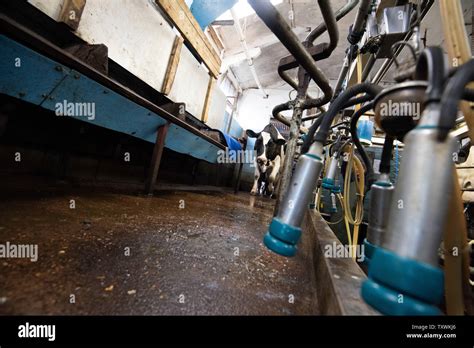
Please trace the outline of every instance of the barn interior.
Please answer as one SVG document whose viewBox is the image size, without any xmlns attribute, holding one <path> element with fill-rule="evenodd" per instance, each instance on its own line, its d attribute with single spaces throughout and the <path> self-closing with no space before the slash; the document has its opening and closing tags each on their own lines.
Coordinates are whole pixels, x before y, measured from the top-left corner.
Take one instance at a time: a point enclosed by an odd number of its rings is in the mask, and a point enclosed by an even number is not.
<svg viewBox="0 0 474 348">
<path fill-rule="evenodd" d="M 474 72 L 471 0 L 26 0 L 0 2 L 0 315 L 472 315 L 474 311 L 474 110 Z"/>
</svg>

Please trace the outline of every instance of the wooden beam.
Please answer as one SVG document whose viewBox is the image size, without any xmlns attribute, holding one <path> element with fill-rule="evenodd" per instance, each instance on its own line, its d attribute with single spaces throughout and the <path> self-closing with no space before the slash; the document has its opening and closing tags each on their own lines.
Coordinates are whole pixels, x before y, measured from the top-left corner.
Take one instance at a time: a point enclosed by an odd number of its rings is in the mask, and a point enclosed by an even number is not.
<svg viewBox="0 0 474 348">
<path fill-rule="evenodd" d="M 155 0 L 158 6 L 168 15 L 175 26 L 184 38 L 195 50 L 203 62 L 207 67 L 213 77 L 218 77 L 221 64 L 221 60 L 202 30 L 184 0 Z"/>
<path fill-rule="evenodd" d="M 181 50 L 184 40 L 181 36 L 177 36 L 174 41 L 168 63 L 162 87 L 161 92 L 167 95 L 170 93 L 176 74 L 180 58 Z"/>
<path fill-rule="evenodd" d="M 145 193 L 152 196 L 153 191 L 156 181 L 160 165 L 166 137 L 167 131 L 169 127 L 169 122 L 166 123 L 158 128 L 156 141 L 154 147 L 150 165 L 145 185 Z"/>
<path fill-rule="evenodd" d="M 472 58 L 472 54 L 470 44 L 466 30 L 461 2 L 449 0 L 441 0 L 439 3 L 444 36 L 445 40 L 445 47 L 447 49 L 451 67 L 461 65 Z M 469 129 L 469 135 L 472 141 L 474 138 L 474 104 L 464 101 L 459 103 L 467 125 Z M 468 85 L 469 88 L 474 88 L 474 83 Z"/>
<path fill-rule="evenodd" d="M 217 32 L 214 28 L 213 26 L 208 26 L 207 29 L 208 33 L 212 40 L 216 45 L 219 50 L 219 54 L 224 50 L 224 46 Z"/>
<path fill-rule="evenodd" d="M 207 90 L 204 104 L 202 114 L 201 120 L 204 122 L 207 122 L 208 118 L 209 109 L 212 97 L 212 91 L 213 91 L 216 80 L 213 76 L 210 76 Z"/>
<path fill-rule="evenodd" d="M 80 20 L 83 11 L 86 4 L 86 0 L 64 0 L 62 9 L 58 19 L 58 21 L 64 23 L 74 30 L 77 30 Z"/>
</svg>

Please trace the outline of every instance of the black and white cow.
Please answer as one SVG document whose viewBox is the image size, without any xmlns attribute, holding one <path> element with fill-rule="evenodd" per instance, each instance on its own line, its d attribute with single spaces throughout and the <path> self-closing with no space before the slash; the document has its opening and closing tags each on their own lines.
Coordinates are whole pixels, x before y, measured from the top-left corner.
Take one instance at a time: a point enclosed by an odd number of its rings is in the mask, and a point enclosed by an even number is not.
<svg viewBox="0 0 474 348">
<path fill-rule="evenodd" d="M 251 191 L 251 195 L 255 195 L 266 192 L 269 196 L 273 195 L 279 176 L 280 169 L 283 163 L 284 155 L 284 146 L 286 141 L 274 125 L 268 124 L 261 132 L 257 133 L 251 130 L 246 131 L 247 137 L 256 138 L 254 150 L 256 151 L 255 164 L 255 170 L 254 183 Z M 266 188 L 262 190 L 261 186 L 264 180 L 266 184 Z"/>
</svg>

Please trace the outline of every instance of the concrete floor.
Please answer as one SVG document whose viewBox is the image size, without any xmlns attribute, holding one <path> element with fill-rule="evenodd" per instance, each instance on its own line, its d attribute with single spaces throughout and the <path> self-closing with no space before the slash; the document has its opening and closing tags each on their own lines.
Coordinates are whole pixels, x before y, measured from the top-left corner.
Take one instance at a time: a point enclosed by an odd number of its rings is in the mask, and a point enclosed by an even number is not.
<svg viewBox="0 0 474 348">
<path fill-rule="evenodd" d="M 39 184 L 29 181 L 27 185 L 3 185 L 0 190 L 0 243 L 38 244 L 39 258 L 37 262 L 24 259 L 0 259 L 0 314 L 163 315 L 302 315 L 317 314 L 316 298 L 308 269 L 307 256 L 302 253 L 292 259 L 283 258 L 268 251 L 262 244 L 262 237 L 271 218 L 274 201 L 264 198 L 256 198 L 244 193 L 236 195 L 229 193 L 161 191 L 151 198 L 139 195 L 53 184 Z M 75 199 L 75 209 L 70 209 L 70 199 Z M 130 256 L 125 256 L 126 248 L 130 248 Z M 70 303 L 72 293 L 75 297 L 75 303 Z"/>
</svg>

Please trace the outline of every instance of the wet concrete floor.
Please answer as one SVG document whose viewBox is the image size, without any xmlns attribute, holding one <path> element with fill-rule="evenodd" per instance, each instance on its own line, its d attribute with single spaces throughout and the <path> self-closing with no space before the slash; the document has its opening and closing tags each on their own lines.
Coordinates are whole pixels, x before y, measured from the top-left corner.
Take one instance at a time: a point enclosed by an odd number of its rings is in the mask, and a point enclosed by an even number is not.
<svg viewBox="0 0 474 348">
<path fill-rule="evenodd" d="M 158 191 L 150 198 L 137 194 L 52 184 L 15 187 L 6 185 L 0 188 L 0 244 L 38 244 L 38 261 L 33 263 L 28 259 L 0 258 L 0 314 L 117 315 L 300 315 L 318 314 L 315 292 L 309 272 L 307 256 L 302 253 L 291 259 L 281 257 L 267 250 L 262 243 L 262 237 L 271 218 L 274 201 L 267 198 L 253 197 L 246 193 L 241 194 L 206 192 Z"/>
</svg>

